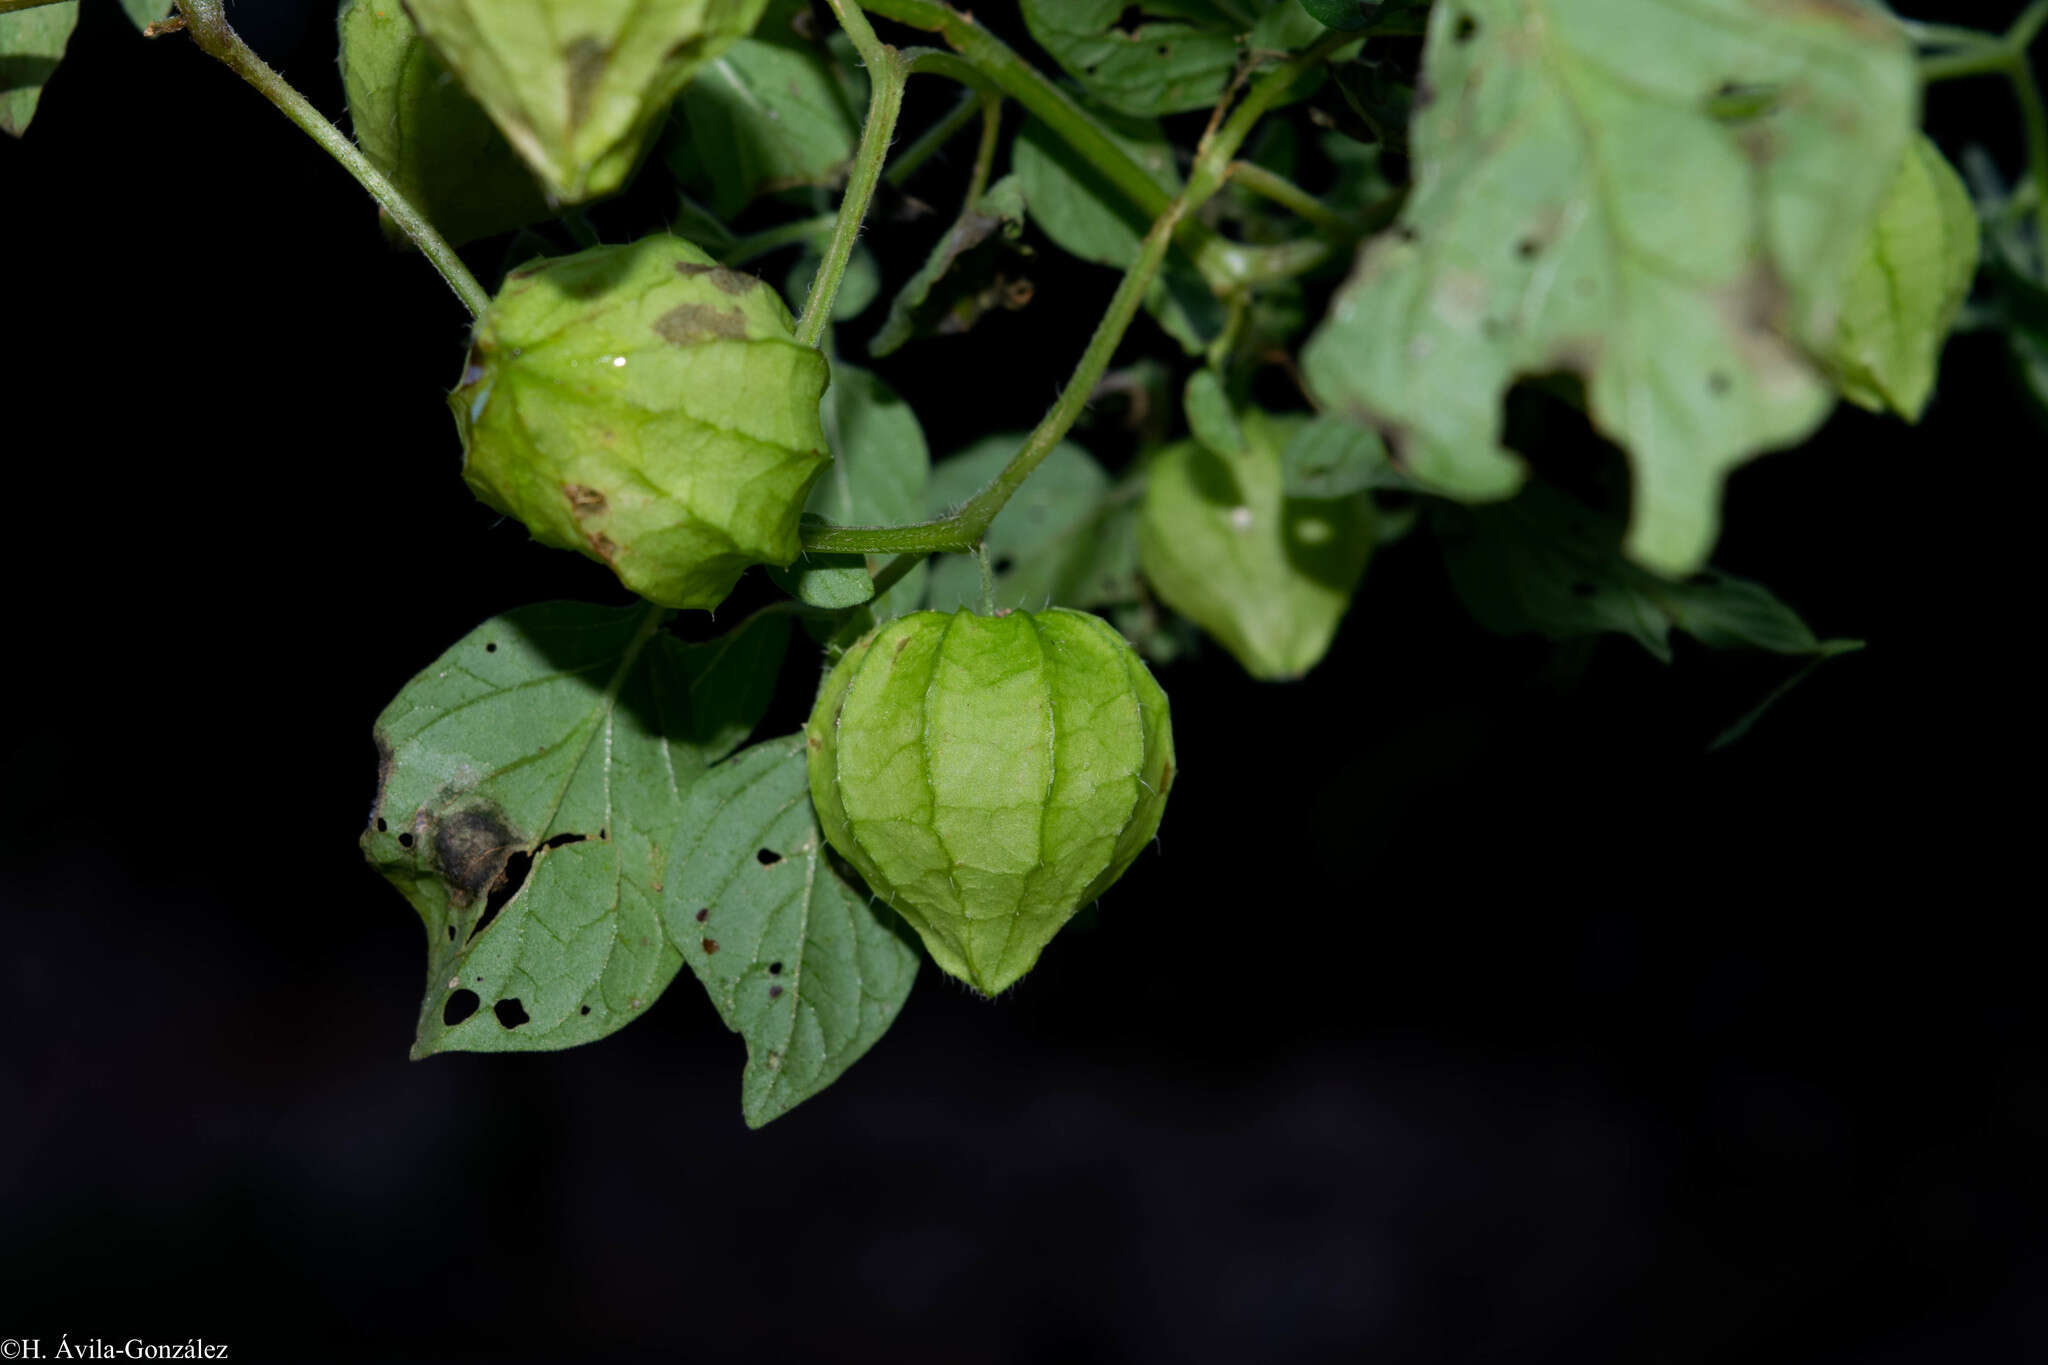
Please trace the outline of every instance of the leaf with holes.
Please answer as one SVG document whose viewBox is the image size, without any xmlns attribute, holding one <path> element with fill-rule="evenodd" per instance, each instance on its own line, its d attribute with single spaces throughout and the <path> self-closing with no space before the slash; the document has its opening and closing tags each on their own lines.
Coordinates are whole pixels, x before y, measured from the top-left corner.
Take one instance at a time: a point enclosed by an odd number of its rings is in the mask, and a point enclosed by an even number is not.
<svg viewBox="0 0 2048 1365">
<path fill-rule="evenodd" d="M 77 0 L 10 13 L 0 13 L 0 133 L 20 137 L 34 115 L 44 87 L 59 66 L 78 16 Z"/>
<path fill-rule="evenodd" d="M 1251 51 L 1282 51 L 1306 45 L 1322 34 L 1322 26 L 1295 0 L 1253 0 L 1249 3 L 1228 3 L 1224 0 L 1146 0 L 1132 7 L 1119 0 L 1022 0 L 1022 13 L 1029 32 L 1092 97 L 1117 112 L 1147 117 L 1210 107 L 1218 102 L 1242 56 Z"/>
<path fill-rule="evenodd" d="M 481 107 L 448 74 L 404 11 L 389 0 L 349 0 L 339 17 L 342 74 L 354 139 L 367 158 L 455 245 L 555 216 L 536 180 Z M 410 243 L 386 218 L 387 236 Z"/>
<path fill-rule="evenodd" d="M 1030 298 L 1029 281 L 1010 279 L 1000 268 L 1005 258 L 1018 252 L 1015 243 L 1024 228 L 1025 206 L 1020 181 L 1013 174 L 997 182 L 959 217 L 934 246 L 923 265 L 909 278 L 893 299 L 884 325 L 867 345 L 870 356 L 886 356 L 917 335 L 956 335 L 970 329 L 983 314 L 997 307 L 1017 308 Z"/>
<path fill-rule="evenodd" d="M 677 106 L 686 133 L 669 145 L 668 162 L 686 187 L 705 189 L 714 211 L 729 219 L 759 194 L 834 184 L 843 176 L 857 144 L 867 97 L 865 78 L 852 63 L 850 45 L 838 34 L 829 47 L 801 36 L 793 26 L 800 15 L 808 19 L 808 7 L 793 0 L 777 0 L 752 34 L 709 63 L 684 92 Z"/>
<path fill-rule="evenodd" d="M 1043 124 L 1027 120 L 1012 145 L 1012 165 L 1034 225 L 1064 251 L 1085 260 L 1125 271 L 1136 261 L 1150 221 L 1119 190 Z M 1171 250 L 1146 298 L 1146 308 L 1187 353 L 1197 354 L 1222 331 L 1225 312 L 1192 262 L 1177 247 Z M 1104 131 L 1162 188 L 1175 193 L 1181 188 L 1173 148 L 1156 123 L 1135 119 L 1103 119 Z"/>
<path fill-rule="evenodd" d="M 812 813 L 803 735 L 767 740 L 720 763 L 697 780 L 682 808 L 660 903 L 668 931 L 730 1029 L 744 1037 L 749 1055 L 742 1079 L 742 1111 L 748 1126 L 758 1128 L 831 1084 L 890 1027 L 914 984 L 920 958 L 895 914 L 846 880 L 832 864 Z"/>
<path fill-rule="evenodd" d="M 559 200 L 575 203 L 611 193 L 626 182 L 671 103 L 697 73 L 755 26 L 768 0 L 407 0 L 406 7 L 442 59 Z"/>
<path fill-rule="evenodd" d="M 1721 480 L 1742 459 L 1803 439 L 1829 411 L 1832 387 L 1804 351 L 1833 338 L 1843 274 L 1907 145 L 1918 98 L 1912 55 L 1895 19 L 1850 0 L 1446 0 L 1433 10 L 1411 143 L 1418 177 L 1397 229 L 1369 244 L 1301 360 L 1321 406 L 1386 432 L 1406 466 L 1427 485 L 1467 500 L 1506 498 L 1523 482 L 1523 463 L 1502 447 L 1502 394 L 1518 376 L 1568 370 L 1583 377 L 1593 423 L 1629 452 L 1636 486 L 1626 552 L 1640 563 L 1671 574 L 1696 568 L 1715 541 Z"/>
<path fill-rule="evenodd" d="M 1871 410 L 1890 410 L 1917 422 L 1933 390 L 1940 351 L 1969 293 L 1978 265 L 1980 234 L 1976 213 L 1960 177 L 1929 138 L 1915 135 L 1859 251 L 1847 280 L 1839 331 L 1828 356 L 1845 397 Z"/>
<path fill-rule="evenodd" d="M 430 969 L 413 1052 L 552 1050 L 598 1039 L 639 1017 L 669 983 L 682 961 L 662 930 L 658 901 L 682 803 L 708 764 L 742 743 L 768 704 L 788 631 L 784 617 L 761 617 L 708 644 L 688 645 L 659 632 L 660 611 L 551 602 L 507 613 L 471 632 L 404 688 L 375 724 L 380 763 L 378 794 L 361 844 L 368 859 L 415 906 L 426 929 Z"/>
<path fill-rule="evenodd" d="M 1139 485 L 1113 487 L 1102 467 L 1079 446 L 1064 441 L 1051 452 L 990 525 L 983 541 L 994 572 L 994 607 L 1040 610 L 1052 605 L 1085 608 L 1132 600 L 1137 594 L 1135 520 Z M 937 517 L 966 500 L 995 478 L 1025 438 L 1020 434 L 990 436 L 933 469 L 926 511 Z M 930 606 L 940 612 L 982 605 L 979 567 L 967 556 L 947 556 L 932 566 Z"/>
<path fill-rule="evenodd" d="M 1859 648 L 1858 641 L 1820 640 L 1793 611 L 1760 584 L 1709 570 L 1677 583 L 1648 572 L 1622 557 L 1622 525 L 1548 485 L 1532 483 L 1512 501 L 1469 509 L 1443 508 L 1437 518 L 1438 537 L 1453 586 L 1475 619 L 1497 635 L 1536 634 L 1553 641 L 1605 633 L 1625 634 L 1663 662 L 1672 660 L 1670 634 L 1674 627 L 1717 649 L 1751 648 L 1792 655 L 1827 655 Z"/>
</svg>

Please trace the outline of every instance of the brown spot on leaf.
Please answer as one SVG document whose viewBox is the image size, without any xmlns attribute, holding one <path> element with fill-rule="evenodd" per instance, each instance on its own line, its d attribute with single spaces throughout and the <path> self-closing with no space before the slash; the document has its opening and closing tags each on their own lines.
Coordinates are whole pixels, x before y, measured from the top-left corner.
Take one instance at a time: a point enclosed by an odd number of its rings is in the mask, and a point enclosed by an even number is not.
<svg viewBox="0 0 2048 1365">
<path fill-rule="evenodd" d="M 497 808 L 484 802 L 439 817 L 432 838 L 433 856 L 440 875 L 449 888 L 451 904 L 463 908 L 494 888 L 504 877 L 512 855 L 523 848 L 525 841 L 513 831 Z"/>
<path fill-rule="evenodd" d="M 604 73 L 610 57 L 610 50 L 596 37 L 587 35 L 576 39 L 563 48 L 561 55 L 568 68 L 569 126 L 573 128 L 581 125 L 589 112 L 591 98 Z"/>
<path fill-rule="evenodd" d="M 603 513 L 607 508 L 607 501 L 602 492 L 582 485 L 574 484 L 564 484 L 563 491 L 569 502 L 573 513 L 579 518 Z"/>
<path fill-rule="evenodd" d="M 678 262 L 675 267 L 678 272 L 688 277 L 708 276 L 711 283 L 723 292 L 736 296 L 743 295 L 762 284 L 758 277 L 741 272 L 719 265 L 706 265 L 688 262 Z"/>
<path fill-rule="evenodd" d="M 600 532 L 594 532 L 585 536 L 594 553 L 603 563 L 612 564 L 617 551 L 617 546 L 608 536 Z"/>
<path fill-rule="evenodd" d="M 655 321 L 652 329 L 667 342 L 684 345 L 719 339 L 745 340 L 748 334 L 744 317 L 738 309 L 718 309 L 702 304 L 684 304 L 668 311 Z"/>
<path fill-rule="evenodd" d="M 716 953 L 719 949 L 719 945 L 716 940 L 711 939 L 707 937 L 701 941 L 701 946 L 703 950 L 707 955 Z"/>
</svg>

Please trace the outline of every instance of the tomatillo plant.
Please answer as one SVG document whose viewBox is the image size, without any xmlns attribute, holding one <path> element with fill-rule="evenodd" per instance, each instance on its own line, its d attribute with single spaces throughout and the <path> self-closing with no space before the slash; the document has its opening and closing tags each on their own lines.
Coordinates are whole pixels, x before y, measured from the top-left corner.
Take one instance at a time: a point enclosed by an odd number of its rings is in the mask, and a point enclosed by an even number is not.
<svg viewBox="0 0 2048 1365">
<path fill-rule="evenodd" d="M 520 606 L 477 626 L 410 681 L 377 720 L 378 789 L 362 851 L 421 915 L 429 967 L 413 1053 L 555 1049 L 599 1039 L 642 1014 L 686 965 L 747 1047 L 742 1113 L 758 1126 L 826 1087 L 888 1030 L 928 954 L 941 971 L 991 996 L 1059 965 L 1056 935 L 1151 848 L 1177 770 L 1166 682 L 1190 660 L 1283 681 L 1321 667 L 1373 562 L 1431 544 L 1464 607 L 1487 629 L 1558 640 L 1620 633 L 1669 660 L 1672 635 L 1818 662 L 1857 643 L 1822 639 L 1764 587 L 1710 569 L 1725 475 L 1744 460 L 1804 442 L 1842 399 L 1917 421 L 1954 325 L 1999 327 L 2034 396 L 2048 402 L 2048 119 L 2029 58 L 2048 0 L 1996 34 L 1904 19 L 1873 0 L 1145 0 L 1026 0 L 1003 27 L 937 0 L 346 0 L 337 13 L 351 133 L 344 133 L 241 42 L 219 0 L 122 0 L 138 26 L 198 44 L 278 107 L 370 193 L 386 232 L 417 249 L 471 313 L 469 342 L 448 355 L 461 478 L 537 540 L 605 563 L 637 603 Z M 1001 364 L 998 313 L 1030 303 L 1032 260 L 1054 252 L 1105 270 L 1099 320 L 1035 429 L 990 433 L 934 465 L 917 414 L 848 352 L 883 355 L 946 335 Z M 867 335 L 850 329 L 886 286 L 861 234 L 879 186 L 904 183 L 958 139 L 957 211 Z M 1927 81 L 2008 82 L 2028 159 L 2016 184 L 1979 156 L 1964 178 L 1917 128 Z M 0 130 L 21 136 L 76 19 L 76 1 L 0 0 Z M 1507 419 L 1511 391 L 1619 448 L 1627 486 L 1564 485 L 1542 442 Z M 805 730 L 752 742 L 793 637 L 820 641 L 822 683 Z M 630 186 L 675 205 L 669 231 L 605 242 L 578 206 Z M 1090 400 L 1122 393 L 1144 414 L 1134 451 L 1072 439 Z M 749 576 L 769 601 L 709 639 L 705 621 Z M 958 88 L 921 127 L 899 127 L 912 84 Z M 1118 909 L 1120 932 L 1171 933 L 1150 907 Z"/>
</svg>

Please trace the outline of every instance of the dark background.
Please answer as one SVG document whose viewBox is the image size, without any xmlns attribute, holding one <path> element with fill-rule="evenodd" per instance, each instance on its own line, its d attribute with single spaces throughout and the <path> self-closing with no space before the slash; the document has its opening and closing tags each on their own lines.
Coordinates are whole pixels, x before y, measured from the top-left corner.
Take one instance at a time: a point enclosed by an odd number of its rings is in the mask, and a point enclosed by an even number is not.
<svg viewBox="0 0 2048 1365">
<path fill-rule="evenodd" d="M 406 679 L 485 615 L 546 596 L 619 597 L 595 565 L 530 545 L 464 491 L 442 393 L 460 366 L 466 319 L 419 258 L 386 252 L 358 188 L 255 95 L 178 38 L 145 44 L 107 2 L 92 3 L 28 138 L 0 148 L 10 632 L 0 971 L 0 1335 L 232 1342 L 236 1358 L 820 1357 L 882 1360 L 1275 1359 L 1938 1362 L 2048 1358 L 2041 1146 L 2048 1137 L 2037 957 L 2019 942 L 2039 903 L 2022 849 L 2037 836 L 2036 684 L 2008 642 L 2031 634 L 2040 444 L 1992 336 L 1959 337 L 1921 430 L 1844 411 L 1807 450 L 1762 459 L 1733 477 L 1720 564 L 1770 583 L 1820 631 L 1872 644 L 1819 670 L 1729 751 L 1705 746 L 1792 667 L 1682 646 L 1671 668 L 1614 639 L 1578 661 L 1471 626 L 1423 535 L 1377 560 L 1331 658 L 1303 685 L 1253 685 L 1220 653 L 1165 669 L 1185 770 L 1153 855 L 1008 998 L 983 1004 L 928 968 L 900 1022 L 839 1085 L 757 1134 L 737 1114 L 741 1049 L 685 975 L 643 1023 L 573 1053 L 405 1061 L 422 972 L 419 923 L 353 848 L 374 778 L 369 722 Z M 1038 417 L 1110 291 L 1108 271 L 1045 263 L 1036 302 L 953 343 L 913 343 L 881 368 L 916 404 L 938 453 Z M 327 111 L 340 109 L 328 3 L 238 7 L 250 39 Z M 1995 80 L 1936 90 L 1930 122 L 1952 153 L 1975 137 L 2017 169 L 2011 100 Z M 607 241 L 658 229 L 670 201 L 657 184 L 597 213 Z M 942 230 L 944 213 L 873 234 L 893 282 Z M 794 650 L 767 734 L 796 726 L 816 659 Z M 950 207 L 971 137 L 911 187 Z M 1999 26 L 2015 7 L 1983 4 L 1938 16 Z M 1114 411 L 1082 436 L 1115 458 Z"/>
</svg>

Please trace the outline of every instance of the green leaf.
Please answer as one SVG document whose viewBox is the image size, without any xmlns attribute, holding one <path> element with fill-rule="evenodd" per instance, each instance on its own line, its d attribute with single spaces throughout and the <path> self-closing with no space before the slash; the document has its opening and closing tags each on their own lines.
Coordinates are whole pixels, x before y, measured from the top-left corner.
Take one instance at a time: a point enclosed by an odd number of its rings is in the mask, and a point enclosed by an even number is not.
<svg viewBox="0 0 2048 1365">
<path fill-rule="evenodd" d="M 1135 527 L 1136 487 L 1114 488 L 1104 470 L 1078 445 L 1063 441 L 1048 455 L 992 522 L 983 540 L 995 578 L 994 607 L 1039 611 L 1050 605 L 1082 608 L 1130 600 L 1137 593 Z M 1024 439 L 1022 433 L 992 435 L 934 468 L 925 508 L 930 516 L 943 515 L 995 479 Z M 930 606 L 944 613 L 963 607 L 982 609 L 980 569 L 968 556 L 946 556 L 932 565 Z"/>
<path fill-rule="evenodd" d="M 785 617 L 757 617 L 722 639 L 692 647 L 659 632 L 660 610 L 548 602 L 497 617 L 470 633 L 404 688 L 376 722 L 380 786 L 361 845 L 371 864 L 404 894 L 426 926 L 429 969 L 413 1057 L 443 1052 L 552 1050 L 601 1038 L 639 1017 L 669 983 L 682 960 L 661 929 L 660 891 L 684 798 L 707 765 L 741 743 L 768 705 L 788 632 Z"/>
<path fill-rule="evenodd" d="M 877 358 L 890 354 L 916 335 L 954 335 L 968 330 L 988 309 L 1005 304 L 1007 280 L 996 268 L 1024 228 L 1025 200 L 1018 176 L 1002 178 L 960 215 L 893 299 L 884 325 L 867 346 L 869 354 Z"/>
<path fill-rule="evenodd" d="M 743 1036 L 749 1054 L 742 1080 L 742 1112 L 749 1127 L 758 1128 L 830 1085 L 890 1027 L 914 984 L 920 958 L 893 912 L 845 881 L 829 859 L 811 809 L 803 735 L 767 740 L 730 758 L 697 779 L 683 804 L 661 904 L 667 929 L 729 1028 Z"/>
<path fill-rule="evenodd" d="M 1289 497 L 1340 498 L 1372 488 L 1397 487 L 1405 483 L 1388 465 L 1385 447 L 1375 433 L 1340 418 L 1317 417 L 1298 428 L 1288 440 L 1282 459 L 1284 488 Z"/>
<path fill-rule="evenodd" d="M 1219 455 L 1240 456 L 1246 449 L 1245 438 L 1220 377 L 1213 369 L 1203 368 L 1190 375 L 1184 391 L 1184 407 L 1191 434 L 1205 446 Z"/>
<path fill-rule="evenodd" d="M 893 389 L 872 372 L 842 361 L 836 363 L 819 413 L 835 460 L 810 494 L 808 509 L 835 525 L 904 525 L 926 517 L 926 487 L 932 469 L 928 446 L 915 413 Z M 884 597 L 907 611 L 922 599 L 927 569 L 920 565 Z M 878 571 L 886 557 L 880 557 L 868 567 Z"/>
<path fill-rule="evenodd" d="M 788 568 L 769 566 L 770 579 L 797 600 L 809 606 L 832 610 L 848 609 L 870 601 L 874 597 L 872 577 L 865 558 L 859 555 L 815 552 L 807 550 Z M 826 519 L 807 511 L 801 519 L 804 525 L 824 525 Z"/>
<path fill-rule="evenodd" d="M 121 7 L 136 27 L 145 31 L 152 25 L 165 19 L 175 7 L 176 0 L 120 0 Z"/>
<path fill-rule="evenodd" d="M 1895 19 L 1852 0 L 1455 0 L 1433 10 L 1422 79 L 1432 93 L 1410 130 L 1418 177 L 1397 229 L 1370 243 L 1303 356 L 1303 371 L 1322 406 L 1385 432 L 1414 476 L 1452 496 L 1475 500 L 1509 497 L 1525 478 L 1521 461 L 1501 447 L 1503 391 L 1519 376 L 1571 370 L 1584 378 L 1593 423 L 1629 453 L 1636 481 L 1627 552 L 1644 565 L 1677 574 L 1697 566 L 1714 542 L 1724 473 L 1755 453 L 1800 441 L 1829 411 L 1832 388 L 1804 351 L 1832 339 L 1843 273 L 1907 144 L 1918 94 L 1911 52 Z M 1715 117 L 1729 91 L 1769 90 L 1769 101 L 1743 118 Z"/>
<path fill-rule="evenodd" d="M 609 194 L 624 184 L 677 95 L 701 69 L 753 29 L 768 0 L 408 0 L 406 7 L 441 57 L 559 200 L 574 203 Z"/>
<path fill-rule="evenodd" d="M 865 312 L 880 295 L 882 273 L 874 255 L 864 243 L 856 243 L 848 259 L 833 306 L 833 321 L 838 322 L 850 321 Z M 821 260 L 819 252 L 807 249 L 792 266 L 784 282 L 784 297 L 793 303 L 793 312 L 801 308 Z"/>
<path fill-rule="evenodd" d="M 1871 410 L 1890 410 L 1916 422 L 1933 392 L 1940 350 L 1970 291 L 1979 257 L 1979 224 L 1966 187 L 1939 150 L 1925 135 L 1915 135 L 1849 271 L 1835 345 L 1828 356 L 1845 397 Z"/>
<path fill-rule="evenodd" d="M 60 62 L 77 19 L 79 5 L 74 1 L 0 15 L 0 133 L 20 137 L 33 117 L 43 89 Z"/>
<path fill-rule="evenodd" d="M 1323 31 L 1297 0 L 1258 0 L 1237 4 L 1226 0 L 1144 0 L 1131 7 L 1118 0 L 1022 0 L 1021 11 L 1031 35 L 1091 97 L 1115 111 L 1136 116 L 1156 116 L 1216 105 L 1246 50 L 1273 51 L 1305 46 Z"/>
<path fill-rule="evenodd" d="M 810 186 L 830 186 L 842 179 L 856 149 L 867 99 L 865 77 L 829 57 L 828 49 L 795 33 L 791 21 L 806 7 L 784 0 L 771 6 L 754 35 L 734 44 L 705 68 L 683 94 L 678 106 L 687 134 L 671 144 L 671 165 L 685 185 L 708 187 L 713 211 L 728 219 L 760 194 Z"/>
<path fill-rule="evenodd" d="M 1514 500 L 1470 509 L 1445 509 L 1439 520 L 1439 538 L 1452 584 L 1476 620 L 1498 635 L 1537 634 L 1554 641 L 1603 633 L 1628 635 L 1661 661 L 1671 660 L 1670 632 L 1674 627 L 1717 649 L 1751 648 L 1792 655 L 1830 654 L 1856 647 L 1855 641 L 1820 641 L 1799 617 L 1760 584 L 1709 570 L 1678 583 L 1659 577 L 1622 557 L 1622 525 L 1547 485 L 1532 483 Z"/>
<path fill-rule="evenodd" d="M 339 17 L 342 76 L 355 140 L 367 158 L 455 245 L 551 218 L 555 215 L 536 180 L 481 107 L 449 75 L 401 7 L 388 0 L 348 0 Z"/>
<path fill-rule="evenodd" d="M 1034 224 L 1062 250 L 1085 260 L 1124 271 L 1136 261 L 1150 221 L 1120 191 L 1044 125 L 1032 119 L 1022 126 L 1012 146 L 1012 166 Z M 1192 262 L 1177 247 L 1171 250 L 1146 300 L 1146 308 L 1189 354 L 1199 354 L 1222 330 L 1225 313 Z M 1106 131 L 1160 187 L 1176 194 L 1181 187 L 1171 143 L 1156 124 L 1132 119 L 1102 119 Z"/>
<path fill-rule="evenodd" d="M 1413 36 L 1424 33 L 1430 0 L 1300 0 L 1303 10 L 1326 27 L 1363 36 L 1372 34 Z"/>
<path fill-rule="evenodd" d="M 1190 441 L 1169 447 L 1154 458 L 1137 528 L 1142 570 L 1160 598 L 1223 644 L 1254 677 L 1278 681 L 1302 676 L 1324 656 L 1375 545 L 1373 508 L 1363 496 L 1331 500 L 1290 497 L 1284 487 L 1283 449 L 1304 423 L 1300 418 L 1276 418 L 1252 409 L 1239 418 L 1248 442 L 1244 454 L 1229 458 Z"/>
</svg>

